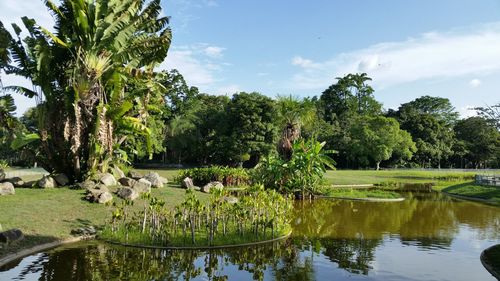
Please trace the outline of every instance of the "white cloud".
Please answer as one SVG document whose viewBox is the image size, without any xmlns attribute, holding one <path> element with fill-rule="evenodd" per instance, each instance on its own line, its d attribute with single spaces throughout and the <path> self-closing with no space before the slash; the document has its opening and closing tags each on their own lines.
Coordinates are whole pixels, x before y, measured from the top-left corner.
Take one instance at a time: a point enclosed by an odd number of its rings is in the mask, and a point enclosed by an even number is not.
<svg viewBox="0 0 500 281">
<path fill-rule="evenodd" d="M 471 88 L 475 88 L 479 87 L 482 83 L 482 81 L 476 78 L 471 80 L 470 79 L 469 85 Z"/>
<path fill-rule="evenodd" d="M 460 115 L 462 118 L 466 118 L 471 117 L 479 115 L 478 114 L 476 110 L 474 110 L 475 106 L 467 105 L 466 106 L 460 107 L 458 111 Z"/>
<path fill-rule="evenodd" d="M 222 53 L 225 48 L 210 45 L 206 43 L 198 43 L 198 44 L 178 46 L 171 48 L 165 61 L 160 65 L 159 69 L 177 69 L 184 77 L 189 85 L 199 86 L 201 90 L 211 90 L 215 84 L 220 80 L 216 78 L 218 73 L 224 70 L 229 64 L 225 62 L 221 62 L 217 59 L 222 56 Z"/>
<path fill-rule="evenodd" d="M 321 64 L 317 63 L 315 63 L 311 60 L 310 59 L 306 59 L 300 56 L 295 56 L 292 60 L 292 64 L 298 66 L 303 67 L 301 68 L 308 69 L 317 68 L 321 66 Z"/>
<path fill-rule="evenodd" d="M 375 86 L 384 87 L 410 82 L 427 79 L 457 77 L 467 75 L 483 75 L 500 69 L 500 28 L 500 22 L 497 22 L 449 32 L 438 32 L 426 33 L 418 37 L 398 42 L 385 42 L 349 52 L 339 54 L 328 60 L 321 62 L 316 62 L 298 55 L 292 59 L 292 64 L 302 68 L 292 78 L 293 87 L 301 89 L 314 89 L 323 88 L 334 82 L 333 78 L 354 72 L 366 72 L 373 78 Z"/>
<path fill-rule="evenodd" d="M 233 84 L 231 85 L 229 85 L 221 87 L 215 90 L 215 94 L 224 95 L 230 96 L 234 94 L 242 91 L 239 85 Z"/>
<path fill-rule="evenodd" d="M 223 48 L 215 46 L 209 46 L 205 48 L 204 51 L 206 55 L 212 58 L 217 58 L 222 57 L 222 52 L 226 49 L 224 48 Z"/>
</svg>

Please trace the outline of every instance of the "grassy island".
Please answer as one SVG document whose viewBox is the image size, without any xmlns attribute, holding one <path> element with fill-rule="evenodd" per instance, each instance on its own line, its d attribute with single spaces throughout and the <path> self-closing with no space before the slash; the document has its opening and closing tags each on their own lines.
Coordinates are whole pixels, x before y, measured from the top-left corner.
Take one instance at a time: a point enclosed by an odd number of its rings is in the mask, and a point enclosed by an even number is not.
<svg viewBox="0 0 500 281">
<path fill-rule="evenodd" d="M 229 194 L 221 189 L 212 189 L 209 201 L 205 205 L 200 201 L 192 190 L 187 189 L 185 200 L 173 209 L 164 207 L 165 202 L 155 197 L 148 198 L 142 211 L 129 212 L 129 202 L 125 201 L 113 210 L 111 222 L 104 229 L 98 237 L 107 241 L 129 245 L 141 246 L 175 247 L 204 247 L 234 245 L 270 240 L 289 234 L 291 230 L 290 222 L 291 218 L 292 200 L 272 190 L 254 189 L 239 198 L 229 196 Z"/>
</svg>

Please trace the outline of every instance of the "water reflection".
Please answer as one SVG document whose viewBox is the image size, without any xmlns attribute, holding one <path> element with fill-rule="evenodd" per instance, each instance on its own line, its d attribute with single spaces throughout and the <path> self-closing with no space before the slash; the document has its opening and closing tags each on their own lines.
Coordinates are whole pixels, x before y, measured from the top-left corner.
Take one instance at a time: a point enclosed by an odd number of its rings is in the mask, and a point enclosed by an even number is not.
<svg viewBox="0 0 500 281">
<path fill-rule="evenodd" d="M 94 242 L 69 246 L 26 258 L 0 270 L 0 280 L 39 280 L 43 281 L 68 280 L 320 280 L 325 278 L 339 280 L 396 280 L 400 279 L 417 280 L 464 280 L 489 278 L 477 259 L 479 252 L 489 244 L 500 242 L 500 208 L 467 202 L 456 201 L 435 193 L 408 193 L 406 201 L 394 203 L 381 203 L 327 200 L 296 202 L 293 238 L 281 242 L 251 247 L 209 251 L 172 251 L 129 248 Z"/>
</svg>

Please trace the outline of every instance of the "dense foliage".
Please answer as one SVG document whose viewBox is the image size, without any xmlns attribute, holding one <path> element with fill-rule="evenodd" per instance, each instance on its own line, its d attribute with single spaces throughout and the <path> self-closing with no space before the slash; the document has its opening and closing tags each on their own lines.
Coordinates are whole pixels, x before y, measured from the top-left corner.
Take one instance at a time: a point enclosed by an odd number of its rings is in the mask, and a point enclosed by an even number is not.
<svg viewBox="0 0 500 281">
<path fill-rule="evenodd" d="M 195 168 L 183 170 L 180 171 L 176 181 L 180 182 L 187 177 L 191 178 L 194 184 L 198 186 L 202 186 L 210 182 L 214 181 L 218 181 L 222 183 L 226 186 L 251 185 L 250 178 L 247 170 L 242 168 L 235 168 L 216 166 L 201 168 Z"/>
<path fill-rule="evenodd" d="M 111 224 L 101 233 L 101 238 L 128 244 L 167 246 L 211 246 L 229 244 L 237 244 L 272 239 L 287 234 L 290 230 L 290 225 L 292 206 L 292 201 L 273 190 L 265 191 L 257 186 L 246 195 L 238 198 L 236 202 L 230 202 L 225 191 L 213 189 L 209 202 L 205 205 L 199 201 L 192 190 L 187 189 L 186 200 L 172 210 L 164 207 L 164 202 L 152 196 L 147 202 L 142 213 L 129 213 L 127 208 L 130 203 L 125 203 L 119 206 L 113 211 Z"/>
</svg>

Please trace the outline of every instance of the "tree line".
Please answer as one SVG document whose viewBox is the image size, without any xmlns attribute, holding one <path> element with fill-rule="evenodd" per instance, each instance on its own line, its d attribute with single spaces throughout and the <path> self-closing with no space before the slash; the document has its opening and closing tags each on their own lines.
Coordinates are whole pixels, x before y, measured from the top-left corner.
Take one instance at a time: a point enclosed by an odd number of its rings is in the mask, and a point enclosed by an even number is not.
<svg viewBox="0 0 500 281">
<path fill-rule="evenodd" d="M 172 39 L 167 17 L 163 17 L 159 0 L 146 3 L 140 0 L 110 1 L 61 1 L 59 6 L 48 0 L 45 4 L 55 19 L 54 33 L 37 24 L 35 20 L 23 16 L 23 28 L 13 23 L 11 34 L 0 21 L 0 72 L 26 77 L 34 87 L 8 86 L 0 97 L 0 159 L 6 159 L 11 164 L 32 165 L 36 162 L 50 171 L 63 172 L 77 180 L 108 169 L 111 165 L 122 165 L 152 161 L 175 164 L 240 166 L 252 167 L 271 154 L 277 153 L 284 161 L 291 158 L 293 144 L 301 138 L 326 142 L 325 151 L 337 151 L 332 156 L 339 168 L 418 167 L 491 168 L 500 166 L 499 139 L 499 104 L 478 108 L 479 116 L 461 119 L 447 98 L 424 96 L 403 104 L 396 110 L 384 110 L 382 104 L 375 99 L 369 77 L 364 73 L 355 73 L 340 77 L 329 87 L 315 96 L 300 99 L 290 96 L 269 97 L 255 92 L 239 92 L 231 96 L 202 93 L 195 87 L 187 85 L 179 71 L 158 71 L 155 67 L 165 59 Z M 14 117 L 15 107 L 11 92 L 35 99 L 38 105 L 19 118 Z"/>
</svg>

